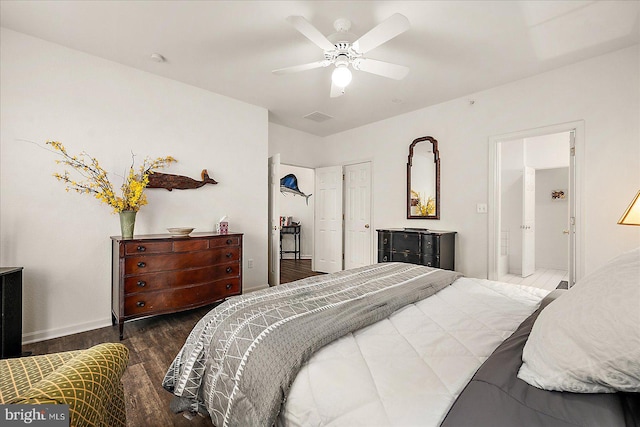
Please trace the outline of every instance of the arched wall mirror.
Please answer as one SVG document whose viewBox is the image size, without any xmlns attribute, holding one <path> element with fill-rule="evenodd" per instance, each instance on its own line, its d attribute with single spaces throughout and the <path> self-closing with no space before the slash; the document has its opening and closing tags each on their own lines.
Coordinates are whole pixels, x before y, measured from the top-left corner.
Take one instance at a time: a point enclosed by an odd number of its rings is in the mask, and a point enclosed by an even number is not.
<svg viewBox="0 0 640 427">
<path fill-rule="evenodd" d="M 434 138 L 428 136 L 414 139 L 409 148 L 409 153 L 407 167 L 407 219 L 440 219 L 440 161 L 437 142 Z"/>
</svg>

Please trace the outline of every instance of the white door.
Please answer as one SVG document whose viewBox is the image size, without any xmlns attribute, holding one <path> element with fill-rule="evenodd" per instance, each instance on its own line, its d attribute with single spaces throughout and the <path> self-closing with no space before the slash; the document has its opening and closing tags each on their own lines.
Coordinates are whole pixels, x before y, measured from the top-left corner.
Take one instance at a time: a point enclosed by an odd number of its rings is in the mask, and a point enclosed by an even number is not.
<svg viewBox="0 0 640 427">
<path fill-rule="evenodd" d="M 534 273 L 535 269 L 535 169 L 531 167 L 525 166 L 523 172 L 523 198 L 522 221 L 522 277 L 527 277 Z"/>
<path fill-rule="evenodd" d="M 268 280 L 269 286 L 277 286 L 280 282 L 280 261 L 279 257 L 280 251 L 280 209 L 279 205 L 280 183 L 280 154 L 276 154 L 269 158 L 269 165 L 268 169 L 269 179 L 269 196 L 268 200 L 269 222 L 269 252 L 268 250 L 269 263 Z"/>
<path fill-rule="evenodd" d="M 313 270 L 321 272 L 330 273 L 339 271 L 343 269 L 342 256 L 342 185 L 343 179 L 342 166 L 329 167 L 316 169 L 315 180 L 315 220 Z"/>
<path fill-rule="evenodd" d="M 371 264 L 371 251 L 372 231 L 370 226 L 371 222 L 371 164 L 368 162 L 345 166 L 344 197 L 344 268 L 349 269 L 364 266 Z"/>
</svg>

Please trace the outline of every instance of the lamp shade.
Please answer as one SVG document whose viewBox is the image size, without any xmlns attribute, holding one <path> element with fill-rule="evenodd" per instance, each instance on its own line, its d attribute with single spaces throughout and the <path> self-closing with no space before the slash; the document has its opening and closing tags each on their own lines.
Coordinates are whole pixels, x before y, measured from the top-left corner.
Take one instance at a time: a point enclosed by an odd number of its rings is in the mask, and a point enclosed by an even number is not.
<svg viewBox="0 0 640 427">
<path fill-rule="evenodd" d="M 619 218 L 618 224 L 627 225 L 640 225 L 640 191 L 638 191 L 634 198 L 620 219 Z"/>
</svg>

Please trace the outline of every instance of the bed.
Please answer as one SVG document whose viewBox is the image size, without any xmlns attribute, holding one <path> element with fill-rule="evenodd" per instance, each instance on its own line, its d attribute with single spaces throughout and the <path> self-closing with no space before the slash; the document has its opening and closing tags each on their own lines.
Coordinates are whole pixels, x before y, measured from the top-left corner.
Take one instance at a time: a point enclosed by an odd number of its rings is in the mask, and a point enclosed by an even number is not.
<svg viewBox="0 0 640 427">
<path fill-rule="evenodd" d="M 631 376 L 625 379 L 626 388 L 595 393 L 580 393 L 542 390 L 519 379 L 527 338 L 541 313 L 565 300 L 566 295 L 534 288 L 464 277 L 454 272 L 401 263 L 384 263 L 322 276 L 316 276 L 265 290 L 234 297 L 213 309 L 196 325 L 165 375 L 163 387 L 175 395 L 171 410 L 197 412 L 210 415 L 215 426 L 440 426 L 578 425 L 591 426 L 632 426 L 638 423 L 640 374 L 635 372 L 633 345 L 638 338 L 631 330 Z M 640 248 L 632 258 L 631 277 L 640 277 Z"/>
</svg>

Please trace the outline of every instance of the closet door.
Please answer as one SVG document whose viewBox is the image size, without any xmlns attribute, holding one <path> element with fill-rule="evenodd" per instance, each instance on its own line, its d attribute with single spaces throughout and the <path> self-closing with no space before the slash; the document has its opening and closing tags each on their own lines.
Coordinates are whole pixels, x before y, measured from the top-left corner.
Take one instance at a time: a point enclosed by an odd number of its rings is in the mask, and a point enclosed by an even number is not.
<svg viewBox="0 0 640 427">
<path fill-rule="evenodd" d="M 343 270 L 342 248 L 342 240 L 343 230 L 342 221 L 343 179 L 342 166 L 333 166 L 331 167 L 319 168 L 315 169 L 315 217 L 314 250 L 314 271 L 330 273 Z"/>
<path fill-rule="evenodd" d="M 372 238 L 371 217 L 371 163 L 366 162 L 345 166 L 344 197 L 345 202 L 344 211 L 345 218 L 344 225 L 344 259 L 344 269 L 350 269 L 370 265 L 372 252 L 371 247 Z"/>
</svg>

